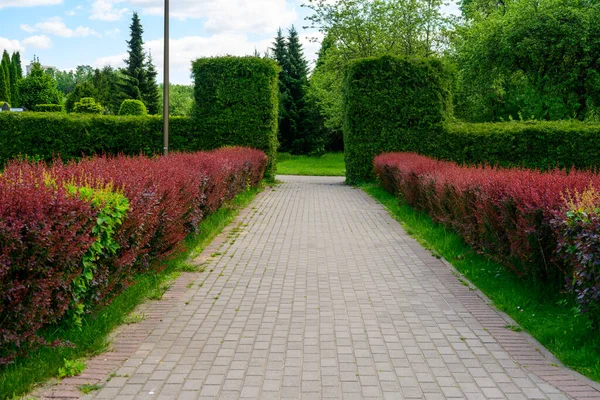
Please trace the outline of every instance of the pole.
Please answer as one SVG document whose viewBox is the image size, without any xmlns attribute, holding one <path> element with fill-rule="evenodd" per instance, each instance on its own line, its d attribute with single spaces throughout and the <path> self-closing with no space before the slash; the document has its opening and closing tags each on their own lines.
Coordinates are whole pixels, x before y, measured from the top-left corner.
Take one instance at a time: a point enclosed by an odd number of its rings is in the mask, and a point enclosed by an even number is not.
<svg viewBox="0 0 600 400">
<path fill-rule="evenodd" d="M 169 140 L 169 0 L 165 0 L 164 9 L 164 57 L 163 96 L 163 145 L 164 155 L 168 156 Z"/>
</svg>

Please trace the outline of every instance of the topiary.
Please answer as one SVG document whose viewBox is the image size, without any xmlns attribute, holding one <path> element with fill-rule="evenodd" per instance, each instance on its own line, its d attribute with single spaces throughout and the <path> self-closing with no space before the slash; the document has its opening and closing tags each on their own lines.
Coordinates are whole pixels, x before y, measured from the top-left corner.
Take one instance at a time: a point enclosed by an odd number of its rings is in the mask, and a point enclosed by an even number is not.
<svg viewBox="0 0 600 400">
<path fill-rule="evenodd" d="M 94 98 L 90 97 L 83 97 L 80 101 L 75 103 L 73 108 L 73 112 L 77 113 L 88 114 L 103 114 L 104 108 L 100 104 L 95 102 Z"/>
<path fill-rule="evenodd" d="M 128 115 L 143 116 L 147 115 L 147 111 L 146 107 L 142 101 L 138 100 L 127 99 L 123 101 L 120 107 L 119 111 L 119 115 L 123 116 L 124 115 Z"/>
</svg>

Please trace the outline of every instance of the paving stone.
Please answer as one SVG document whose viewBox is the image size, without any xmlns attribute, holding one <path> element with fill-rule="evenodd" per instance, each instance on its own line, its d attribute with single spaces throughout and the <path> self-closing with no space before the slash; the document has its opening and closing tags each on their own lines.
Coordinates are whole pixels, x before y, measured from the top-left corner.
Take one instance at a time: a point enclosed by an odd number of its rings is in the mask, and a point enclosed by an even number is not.
<svg viewBox="0 0 600 400">
<path fill-rule="evenodd" d="M 508 323 L 475 292 L 460 283 L 449 267 L 412 239 L 384 209 L 361 190 L 343 184 L 343 177 L 279 177 L 283 184 L 261 194 L 233 223 L 235 240 L 229 240 L 227 230 L 200 255 L 200 260 L 218 252 L 204 273 L 183 273 L 160 302 L 151 303 L 143 331 L 127 331 L 126 357 L 114 350 L 115 359 L 104 357 L 120 375 L 102 389 L 84 397 L 92 399 L 134 398 L 139 399 L 175 398 L 220 399 L 358 399 L 535 398 L 558 399 L 600 396 L 600 390 L 562 367 L 551 370 L 546 366 L 554 362 L 546 359 L 522 334 L 502 328 Z"/>
</svg>

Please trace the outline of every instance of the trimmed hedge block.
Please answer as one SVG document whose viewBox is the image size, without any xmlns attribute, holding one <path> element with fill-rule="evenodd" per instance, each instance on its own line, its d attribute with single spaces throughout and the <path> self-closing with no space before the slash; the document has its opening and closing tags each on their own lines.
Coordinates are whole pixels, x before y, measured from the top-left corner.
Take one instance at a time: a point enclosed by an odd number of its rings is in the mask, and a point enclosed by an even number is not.
<svg viewBox="0 0 600 400">
<path fill-rule="evenodd" d="M 373 179 L 373 158 L 379 153 L 392 151 L 408 151 L 429 152 L 434 144 L 430 139 L 443 133 L 443 123 L 450 109 L 449 75 L 440 61 L 433 59 L 404 58 L 391 56 L 360 59 L 350 63 L 346 70 L 343 86 L 344 119 L 343 124 L 347 183 L 352 184 Z"/>
<path fill-rule="evenodd" d="M 278 127 L 278 76 L 279 68 L 274 60 L 251 57 L 218 57 L 216 58 L 201 58 L 193 62 L 192 70 L 195 81 L 195 101 L 194 118 L 198 121 L 197 134 L 200 140 L 211 137 L 213 141 L 229 145 L 243 145 L 263 150 L 269 158 L 266 174 L 267 179 L 275 176 L 275 162 L 278 145 L 277 133 Z"/>
</svg>

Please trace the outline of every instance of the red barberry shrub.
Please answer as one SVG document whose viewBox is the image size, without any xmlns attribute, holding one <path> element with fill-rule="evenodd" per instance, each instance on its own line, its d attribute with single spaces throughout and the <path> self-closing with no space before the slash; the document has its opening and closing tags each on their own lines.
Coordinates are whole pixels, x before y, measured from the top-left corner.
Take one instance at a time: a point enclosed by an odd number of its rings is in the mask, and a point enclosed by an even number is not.
<svg viewBox="0 0 600 400">
<path fill-rule="evenodd" d="M 82 260 L 95 239 L 93 229 L 100 219 L 92 206 L 67 188 L 80 187 L 117 191 L 127 198 L 127 212 L 111 235 L 116 251 L 103 252 L 95 262 L 92 279 L 86 279 L 86 293 L 79 293 L 78 301 L 85 301 L 85 311 L 106 303 L 131 283 L 138 273 L 160 265 L 151 261 L 169 256 L 178 249 L 185 237 L 196 230 L 203 218 L 250 186 L 255 186 L 262 180 L 267 164 L 267 157 L 261 150 L 233 147 L 208 152 L 171 154 L 167 157 L 95 157 L 76 162 L 63 163 L 59 161 L 50 166 L 22 161 L 10 163 L 0 177 L 0 364 L 9 362 L 19 351 L 43 342 L 36 332 L 47 324 L 60 322 L 73 304 L 73 282 L 82 272 Z"/>
<path fill-rule="evenodd" d="M 478 251 L 491 255 L 518 274 L 561 287 L 565 275 L 569 275 L 572 267 L 554 255 L 557 246 L 557 235 L 551 224 L 556 212 L 564 206 L 563 193 L 568 190 L 580 192 L 592 183 L 600 185 L 600 178 L 592 172 L 555 170 L 547 172 L 515 168 L 511 169 L 460 166 L 452 162 L 439 161 L 412 153 L 385 153 L 375 158 L 374 163 L 375 172 L 385 188 L 390 192 L 401 195 L 409 205 L 429 213 L 433 220 L 450 227 L 460 234 L 466 242 Z"/>
<path fill-rule="evenodd" d="M 587 314 L 597 329 L 600 325 L 600 194 L 593 186 L 582 192 L 570 192 L 565 195 L 565 204 L 562 210 L 556 214 L 556 218 L 552 221 L 558 240 L 556 255 L 566 264 L 572 267 L 572 274 L 567 276 L 567 287 L 574 292 L 581 311 Z"/>
<path fill-rule="evenodd" d="M 8 165 L 0 181 L 0 364 L 7 363 L 16 355 L 29 349 L 33 345 L 45 342 L 36 333 L 42 326 L 59 321 L 71 304 L 71 282 L 81 272 L 83 256 L 93 241 L 92 232 L 95 213 L 88 203 L 67 193 L 64 187 L 44 178 L 44 167 L 38 164 L 15 163 Z"/>
</svg>

